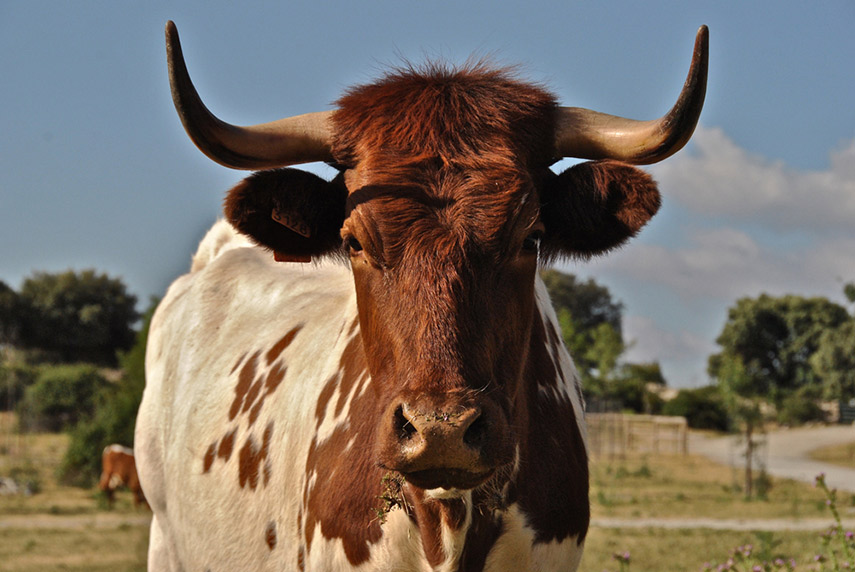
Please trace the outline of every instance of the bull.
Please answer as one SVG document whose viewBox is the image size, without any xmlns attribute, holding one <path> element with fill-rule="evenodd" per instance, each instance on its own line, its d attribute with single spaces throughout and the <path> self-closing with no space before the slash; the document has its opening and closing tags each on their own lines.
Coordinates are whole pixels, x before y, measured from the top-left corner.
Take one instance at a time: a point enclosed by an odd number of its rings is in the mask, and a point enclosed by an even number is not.
<svg viewBox="0 0 855 572">
<path fill-rule="evenodd" d="M 346 92 L 332 109 L 247 127 L 226 124 L 206 109 L 188 75 L 175 26 L 167 23 L 167 51 L 173 100 L 189 137 L 209 158 L 228 167 L 257 171 L 227 193 L 224 216 L 202 241 L 190 272 L 172 283 L 152 321 L 146 361 L 147 383 L 137 422 L 136 441 L 140 477 L 153 511 L 149 552 L 149 570 L 448 571 L 573 571 L 578 567 L 589 523 L 588 476 L 583 398 L 578 377 L 537 268 L 560 257 L 584 259 L 613 250 L 638 233 L 661 205 L 653 178 L 633 165 L 660 162 L 686 145 L 699 118 L 706 87 L 708 43 L 707 27 L 699 29 L 688 77 L 675 106 L 659 120 L 637 121 L 579 108 L 561 107 L 548 91 L 489 65 L 406 67 Z M 332 181 L 290 166 L 324 160 L 338 170 Z M 589 160 L 555 174 L 549 167 L 564 156 Z"/>
</svg>

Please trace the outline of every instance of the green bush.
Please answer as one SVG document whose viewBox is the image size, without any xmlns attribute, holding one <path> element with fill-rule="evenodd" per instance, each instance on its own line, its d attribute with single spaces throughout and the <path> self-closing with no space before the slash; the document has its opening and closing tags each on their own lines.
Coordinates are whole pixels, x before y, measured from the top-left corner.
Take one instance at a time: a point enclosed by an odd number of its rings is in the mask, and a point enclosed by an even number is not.
<svg viewBox="0 0 855 572">
<path fill-rule="evenodd" d="M 26 388 L 34 383 L 37 373 L 36 369 L 30 366 L 13 364 L 0 364 L 0 411 L 13 411 L 19 402 L 23 399 Z"/>
<path fill-rule="evenodd" d="M 133 446 L 135 421 L 140 399 L 132 392 L 126 391 L 125 380 L 101 393 L 94 416 L 80 421 L 71 429 L 69 446 L 59 468 L 59 478 L 64 484 L 85 487 L 89 487 L 95 484 L 101 471 L 101 456 L 104 448 L 110 444 L 117 443 L 127 446 Z"/>
<path fill-rule="evenodd" d="M 728 429 L 728 416 L 722 399 L 716 386 L 709 386 L 696 389 L 682 389 L 675 398 L 664 404 L 662 411 L 664 415 L 685 417 L 690 427 L 696 429 L 708 429 L 724 431 Z"/>
<path fill-rule="evenodd" d="M 805 423 L 824 420 L 825 414 L 815 399 L 805 391 L 800 390 L 783 399 L 779 408 L 777 416 L 779 423 L 792 426 L 801 425 Z"/>
<path fill-rule="evenodd" d="M 115 443 L 133 447 L 135 422 L 145 383 L 144 362 L 149 326 L 157 301 L 153 299 L 151 305 L 145 315 L 142 329 L 137 335 L 136 343 L 130 351 L 119 356 L 119 361 L 124 374 L 121 380 L 108 388 L 99 395 L 94 414 L 90 417 L 79 422 L 70 433 L 70 443 L 59 469 L 60 480 L 65 484 L 88 487 L 94 484 L 100 474 L 102 450 L 108 445 Z"/>
<path fill-rule="evenodd" d="M 79 421 L 92 415 L 95 409 L 97 394 L 109 384 L 95 366 L 83 364 L 42 367 L 36 381 L 25 390 L 23 399 L 17 406 L 21 431 L 43 431 L 56 432 L 72 427 Z"/>
</svg>

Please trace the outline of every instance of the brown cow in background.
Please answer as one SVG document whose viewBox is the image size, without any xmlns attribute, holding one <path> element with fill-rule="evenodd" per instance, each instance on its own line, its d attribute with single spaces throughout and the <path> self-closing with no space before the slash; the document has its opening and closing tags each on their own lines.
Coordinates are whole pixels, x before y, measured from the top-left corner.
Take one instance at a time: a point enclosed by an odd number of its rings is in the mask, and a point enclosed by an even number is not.
<svg viewBox="0 0 855 572">
<path fill-rule="evenodd" d="M 137 474 L 133 450 L 118 444 L 106 446 L 102 454 L 102 472 L 99 483 L 99 489 L 105 493 L 111 508 L 113 504 L 115 489 L 125 485 L 134 495 L 134 506 L 136 507 L 142 504 L 148 505 L 141 488 Z"/>
</svg>

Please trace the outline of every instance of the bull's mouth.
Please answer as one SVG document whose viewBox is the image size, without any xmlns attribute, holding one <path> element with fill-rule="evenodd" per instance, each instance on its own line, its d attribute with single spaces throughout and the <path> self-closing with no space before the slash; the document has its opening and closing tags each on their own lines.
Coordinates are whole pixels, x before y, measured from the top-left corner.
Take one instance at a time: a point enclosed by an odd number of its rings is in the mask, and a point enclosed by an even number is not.
<svg viewBox="0 0 855 572">
<path fill-rule="evenodd" d="M 494 474 L 494 469 L 480 472 L 474 472 L 458 469 L 438 468 L 402 473 L 408 483 L 424 490 L 441 489 L 450 490 L 448 489 L 468 490 L 473 489 L 483 484 Z"/>
</svg>

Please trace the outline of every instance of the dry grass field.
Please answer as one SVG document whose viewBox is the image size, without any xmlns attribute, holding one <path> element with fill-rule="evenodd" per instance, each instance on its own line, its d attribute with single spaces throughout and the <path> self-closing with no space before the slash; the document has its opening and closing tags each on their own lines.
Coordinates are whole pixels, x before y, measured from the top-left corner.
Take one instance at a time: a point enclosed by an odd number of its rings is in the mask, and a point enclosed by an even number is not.
<svg viewBox="0 0 855 572">
<path fill-rule="evenodd" d="M 17 435 L 14 430 L 14 416 L 0 412 L 0 477 L 15 476 L 19 482 L 30 481 L 38 490 L 33 494 L 0 494 L 0 571 L 31 572 L 59 571 L 114 572 L 144 571 L 148 536 L 147 522 L 150 517 L 146 509 L 134 510 L 129 492 L 119 492 L 113 510 L 108 510 L 104 500 L 96 489 L 86 490 L 57 484 L 56 470 L 69 441 L 66 434 L 43 434 Z"/>
<path fill-rule="evenodd" d="M 594 517 L 649 518 L 700 518 L 729 519 L 749 517 L 753 519 L 809 519 L 827 516 L 824 495 L 811 485 L 788 480 L 773 479 L 764 500 L 746 500 L 739 488 L 744 478 L 743 471 L 713 463 L 699 456 L 632 454 L 620 459 L 593 459 L 591 467 L 591 496 Z"/>
<path fill-rule="evenodd" d="M 700 517 L 725 520 L 756 519 L 787 519 L 794 522 L 830 519 L 821 493 L 809 485 L 774 480 L 765 501 L 746 501 L 733 485 L 742 478 L 731 470 L 694 456 L 660 455 L 632 455 L 618 459 L 594 459 L 591 472 L 592 519 L 625 519 L 635 524 L 640 519 L 682 519 L 688 527 L 676 529 L 659 526 L 591 527 L 581 570 L 586 572 L 619 571 L 612 553 L 630 551 L 632 572 L 680 572 L 699 570 L 706 561 L 724 561 L 733 547 L 749 543 L 771 555 L 787 555 L 806 563 L 819 548 L 817 531 L 767 532 L 712 530 L 695 527 L 691 521 Z M 115 507 L 109 511 L 97 491 L 60 486 L 54 473 L 68 442 L 65 434 L 15 435 L 10 415 L 0 414 L 0 476 L 29 475 L 39 484 L 39 492 L 31 495 L 0 495 L 0 571 L 18 572 L 67 571 L 144 571 L 149 512 L 133 509 L 129 492 L 119 493 Z M 855 499 L 843 494 L 840 503 L 845 516 L 855 516 Z"/>
<path fill-rule="evenodd" d="M 816 460 L 843 466 L 851 468 L 855 468 L 855 442 L 833 446 L 820 448 L 811 453 L 811 457 Z"/>
<path fill-rule="evenodd" d="M 616 553 L 630 552 L 632 572 L 675 572 L 698 571 L 707 562 L 723 563 L 733 548 L 749 544 L 771 561 L 775 558 L 794 558 L 801 565 L 797 570 L 806 570 L 821 547 L 817 525 L 833 524 L 823 493 L 811 485 L 773 478 L 765 500 L 746 500 L 738 488 L 743 474 L 696 456 L 631 454 L 619 459 L 593 459 L 591 470 L 592 520 L 596 521 L 653 521 L 654 525 L 622 528 L 593 526 L 589 534 L 581 568 L 583 572 L 619 571 L 619 564 L 611 557 Z M 697 520 L 718 520 L 718 525 L 740 527 L 744 521 L 769 520 L 770 528 L 784 524 L 788 527 L 797 529 L 803 526 L 808 530 L 769 531 L 759 530 L 714 530 L 697 525 Z M 844 518 L 855 518 L 855 495 L 840 494 L 839 503 Z"/>
</svg>

